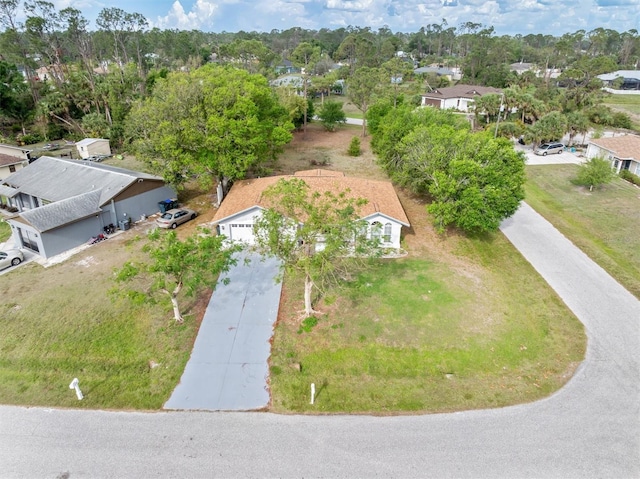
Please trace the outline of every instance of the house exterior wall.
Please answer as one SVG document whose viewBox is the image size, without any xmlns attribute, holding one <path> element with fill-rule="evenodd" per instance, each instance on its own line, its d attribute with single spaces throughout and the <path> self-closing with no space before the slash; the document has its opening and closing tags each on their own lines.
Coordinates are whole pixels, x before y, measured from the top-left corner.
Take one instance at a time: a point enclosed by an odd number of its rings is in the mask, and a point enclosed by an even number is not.
<svg viewBox="0 0 640 479">
<path fill-rule="evenodd" d="M 25 167 L 24 166 L 28 164 L 27 160 L 26 162 L 17 163 L 13 165 L 8 165 L 0 167 L 0 180 L 5 180 L 8 176 L 21 169 Z M 11 170 L 13 166 L 14 171 L 11 171 Z"/>
<path fill-rule="evenodd" d="M 117 226 L 119 222 L 131 218 L 131 222 L 140 220 L 142 216 L 149 216 L 159 212 L 159 202 L 176 196 L 176 192 L 168 186 L 163 186 L 132 196 L 127 195 L 127 190 L 120 195 L 114 198 L 113 202 L 108 203 L 100 207 L 104 210 L 109 212 L 110 220 L 106 224 L 112 223 Z"/>
<path fill-rule="evenodd" d="M 402 224 L 386 216 L 379 214 L 375 214 L 364 219 L 369 223 L 369 235 L 370 237 L 374 230 L 373 225 L 377 222 L 381 228 L 381 236 L 380 238 L 382 247 L 399 249 L 400 247 Z M 390 225 L 390 232 L 384 229 L 386 225 Z M 384 234 L 389 233 L 391 234 Z"/>
<path fill-rule="evenodd" d="M 86 158 L 90 156 L 99 155 L 110 155 L 111 153 L 109 141 L 105 139 L 106 140 L 99 140 L 89 144 L 78 144 L 77 146 L 78 152 L 81 158 Z"/>
<path fill-rule="evenodd" d="M 254 244 L 253 227 L 256 218 L 260 215 L 262 210 L 255 208 L 221 222 L 218 224 L 218 233 L 224 235 L 232 241 L 237 241 L 249 244 Z M 400 248 L 401 233 L 402 225 L 396 221 L 386 216 L 379 214 L 374 214 L 364 219 L 369 223 L 368 234 L 369 238 L 374 230 L 373 225 L 377 222 L 380 233 L 381 246 L 387 248 Z M 322 249 L 321 243 L 317 245 L 318 249 Z"/>
<path fill-rule="evenodd" d="M 30 226 L 21 222 L 10 219 L 6 221 L 11 225 L 13 238 L 16 246 L 36 252 L 42 257 L 47 258 L 54 256 L 86 243 L 94 236 L 102 232 L 102 228 L 99 217 L 93 216 L 44 233 L 40 233 Z M 35 242 L 37 250 L 32 247 Z"/>
<path fill-rule="evenodd" d="M 223 235 L 233 241 L 242 242 L 248 244 L 254 244 L 253 226 L 256 220 L 261 214 L 261 210 L 257 207 L 238 215 L 236 215 L 218 224 L 218 233 Z"/>
<path fill-rule="evenodd" d="M 600 157 L 608 160 L 611 162 L 611 166 L 615 169 L 616 173 L 620 173 L 621 170 L 625 168 L 625 161 L 629 161 L 627 169 L 633 174 L 640 175 L 640 162 L 633 160 L 625 160 L 618 158 L 615 154 L 610 151 L 592 143 L 589 143 L 587 147 L 586 156 L 589 160 L 595 157 Z"/>
</svg>

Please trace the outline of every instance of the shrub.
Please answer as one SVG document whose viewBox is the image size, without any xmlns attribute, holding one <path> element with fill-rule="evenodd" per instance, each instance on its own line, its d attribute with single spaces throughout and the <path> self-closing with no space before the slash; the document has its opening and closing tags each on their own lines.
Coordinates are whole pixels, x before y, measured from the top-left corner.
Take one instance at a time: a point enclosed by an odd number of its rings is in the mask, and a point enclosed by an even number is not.
<svg viewBox="0 0 640 479">
<path fill-rule="evenodd" d="M 342 104 L 340 102 L 332 101 L 325 101 L 318 113 L 318 115 L 324 128 L 329 131 L 335 131 L 338 124 L 346 122 L 346 116 L 342 108 Z"/>
<path fill-rule="evenodd" d="M 349 156 L 353 156 L 355 157 L 360 156 L 361 152 L 361 145 L 360 138 L 356 136 L 354 137 L 353 137 L 351 141 L 347 152 Z"/>
<path fill-rule="evenodd" d="M 637 175 L 632 173 L 628 170 L 621 170 L 619 174 L 619 176 L 623 179 L 632 183 L 635 185 L 640 186 L 640 176 Z"/>
<path fill-rule="evenodd" d="M 23 145 L 29 145 L 41 142 L 45 140 L 45 139 L 42 135 L 35 133 L 30 133 L 32 134 L 20 135 L 17 138 L 17 140 L 18 144 Z"/>
<path fill-rule="evenodd" d="M 615 175 L 611 167 L 610 161 L 603 158 L 595 157 L 587 161 L 587 162 L 580 166 L 576 182 L 581 185 L 585 186 L 589 186 L 590 190 L 605 184 L 611 181 Z"/>
</svg>

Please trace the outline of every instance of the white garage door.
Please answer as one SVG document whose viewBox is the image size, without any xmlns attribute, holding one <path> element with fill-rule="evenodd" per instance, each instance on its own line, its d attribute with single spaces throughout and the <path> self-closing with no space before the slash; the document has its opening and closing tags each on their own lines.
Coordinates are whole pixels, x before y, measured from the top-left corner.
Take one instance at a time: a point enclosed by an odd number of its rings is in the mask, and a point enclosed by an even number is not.
<svg viewBox="0 0 640 479">
<path fill-rule="evenodd" d="M 234 241 L 241 241 L 247 243 L 253 243 L 253 224 L 235 223 L 230 225 L 231 231 L 230 238 Z"/>
</svg>

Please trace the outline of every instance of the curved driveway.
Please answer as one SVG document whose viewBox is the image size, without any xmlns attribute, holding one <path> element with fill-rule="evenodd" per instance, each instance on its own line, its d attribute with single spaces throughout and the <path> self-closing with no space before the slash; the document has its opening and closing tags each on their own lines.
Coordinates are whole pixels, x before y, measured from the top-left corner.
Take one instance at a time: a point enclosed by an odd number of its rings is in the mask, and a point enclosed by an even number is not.
<svg viewBox="0 0 640 479">
<path fill-rule="evenodd" d="M 640 376 L 638 356 L 640 349 L 640 303 L 526 204 L 502 226 L 503 232 L 544 277 L 585 324 L 589 339 L 587 357 L 572 379 L 561 391 L 542 401 L 508 408 L 422 416 L 382 417 L 350 416 L 283 416 L 261 413 L 188 413 L 178 412 L 138 413 L 0 407 L 0 477 L 80 478 L 113 477 L 408 477 L 512 478 L 527 477 L 588 478 L 640 478 Z"/>
</svg>

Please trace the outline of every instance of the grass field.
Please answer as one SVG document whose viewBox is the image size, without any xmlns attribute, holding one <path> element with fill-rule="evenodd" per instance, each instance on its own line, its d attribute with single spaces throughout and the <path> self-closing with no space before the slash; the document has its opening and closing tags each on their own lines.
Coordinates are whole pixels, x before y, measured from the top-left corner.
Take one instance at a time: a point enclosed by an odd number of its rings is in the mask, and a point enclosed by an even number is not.
<svg viewBox="0 0 640 479">
<path fill-rule="evenodd" d="M 547 218 L 550 222 L 637 297 L 640 297 L 640 190 L 631 184 L 618 178 L 601 189 L 590 192 L 584 188 L 575 185 L 570 181 L 576 177 L 577 165 L 527 166 L 528 182 L 526 186 L 526 200 L 534 209 Z"/>
<path fill-rule="evenodd" d="M 616 111 L 621 111 L 630 115 L 634 129 L 640 133 L 640 95 L 628 95 L 619 94 L 617 95 L 609 95 L 604 99 L 603 103 Z"/>
</svg>

